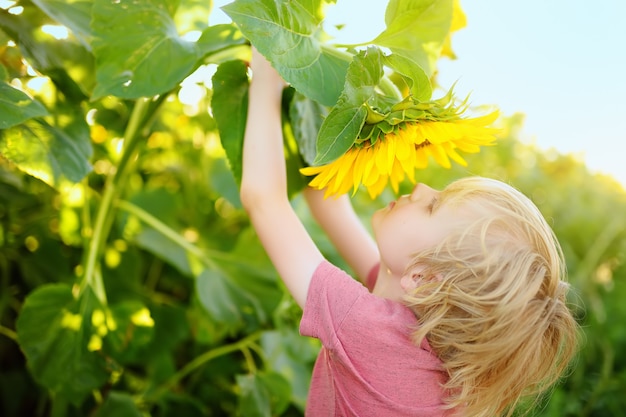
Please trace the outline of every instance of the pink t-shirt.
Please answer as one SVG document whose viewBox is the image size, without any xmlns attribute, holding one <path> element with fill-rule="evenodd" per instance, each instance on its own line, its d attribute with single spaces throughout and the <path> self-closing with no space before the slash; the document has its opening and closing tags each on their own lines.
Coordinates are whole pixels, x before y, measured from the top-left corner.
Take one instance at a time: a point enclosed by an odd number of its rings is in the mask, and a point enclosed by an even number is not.
<svg viewBox="0 0 626 417">
<path fill-rule="evenodd" d="M 360 283 L 327 261 L 323 261 L 316 270 L 311 282 L 300 327 L 300 334 L 319 338 L 323 346 L 315 364 L 306 409 L 306 417 L 355 416 L 363 417 L 408 416 L 430 417 L 447 415 L 442 408 L 442 393 L 441 384 L 447 380 L 439 359 L 432 352 L 425 340 L 419 348 L 410 341 L 411 330 L 417 323 L 414 315 L 405 305 L 373 295 Z"/>
</svg>

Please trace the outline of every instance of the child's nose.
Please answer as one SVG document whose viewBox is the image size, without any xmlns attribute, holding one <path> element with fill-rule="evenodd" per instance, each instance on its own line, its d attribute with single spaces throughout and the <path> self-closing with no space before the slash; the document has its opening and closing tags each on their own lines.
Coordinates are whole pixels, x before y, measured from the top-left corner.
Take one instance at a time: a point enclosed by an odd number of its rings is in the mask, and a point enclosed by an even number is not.
<svg viewBox="0 0 626 417">
<path fill-rule="evenodd" d="M 410 200 L 415 201 L 426 198 L 429 196 L 433 196 L 439 192 L 425 184 L 419 182 L 414 188 L 410 196 Z"/>
</svg>

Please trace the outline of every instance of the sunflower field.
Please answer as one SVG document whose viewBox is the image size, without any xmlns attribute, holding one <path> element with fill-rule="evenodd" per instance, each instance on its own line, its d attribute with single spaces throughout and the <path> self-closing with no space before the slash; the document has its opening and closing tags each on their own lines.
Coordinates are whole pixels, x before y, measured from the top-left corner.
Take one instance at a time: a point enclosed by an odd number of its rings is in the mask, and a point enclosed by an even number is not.
<svg viewBox="0 0 626 417">
<path fill-rule="evenodd" d="M 318 342 L 297 334 L 301 312 L 286 291 L 255 236 L 239 200 L 242 141 L 247 109 L 248 66 L 251 44 L 267 57 L 290 85 L 283 97 L 285 148 L 292 202 L 328 260 L 347 268 L 312 219 L 298 192 L 308 183 L 331 194 L 350 193 L 357 212 L 366 222 L 374 211 L 419 180 L 437 188 L 465 175 L 487 175 L 510 183 L 532 198 L 552 225 L 563 246 L 575 295 L 571 299 L 584 333 L 581 353 L 568 375 L 531 414 L 539 416 L 618 416 L 626 409 L 626 302 L 626 190 L 612 178 L 591 174 L 577 158 L 539 149 L 522 141 L 523 114 L 505 115 L 455 96 L 453 86 L 437 85 L 437 61 L 453 58 L 453 34 L 466 24 L 460 3 L 453 0 L 388 0 L 384 31 L 357 45 L 335 45 L 323 28 L 324 12 L 335 0 L 236 0 L 222 8 L 233 22 L 213 24 L 211 0 L 0 0 L 0 415 L 44 417 L 302 416 Z"/>
</svg>

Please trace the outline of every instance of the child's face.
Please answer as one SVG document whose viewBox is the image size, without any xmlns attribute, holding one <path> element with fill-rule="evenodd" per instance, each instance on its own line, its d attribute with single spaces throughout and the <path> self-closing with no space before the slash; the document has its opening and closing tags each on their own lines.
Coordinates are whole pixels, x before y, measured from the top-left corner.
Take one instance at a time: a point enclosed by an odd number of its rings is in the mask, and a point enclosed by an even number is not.
<svg viewBox="0 0 626 417">
<path fill-rule="evenodd" d="M 379 249 L 382 264 L 398 276 L 402 275 L 404 270 L 415 253 L 438 244 L 450 233 L 469 221 L 470 212 L 462 206 L 438 203 L 441 192 L 433 189 L 424 184 L 418 184 L 410 195 L 405 195 L 375 213 L 372 219 L 372 226 Z"/>
</svg>

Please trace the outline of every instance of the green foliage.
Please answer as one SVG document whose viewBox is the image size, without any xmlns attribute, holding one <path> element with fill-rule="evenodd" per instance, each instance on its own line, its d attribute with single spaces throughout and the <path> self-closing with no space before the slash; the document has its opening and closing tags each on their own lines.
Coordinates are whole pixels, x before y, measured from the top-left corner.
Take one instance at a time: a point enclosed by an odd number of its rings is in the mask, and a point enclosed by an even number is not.
<svg viewBox="0 0 626 417">
<path fill-rule="evenodd" d="M 322 8 L 326 0 L 279 2 L 272 0 L 238 0 L 222 8 L 237 24 L 241 31 L 256 47 L 261 53 L 270 58 L 275 67 L 284 79 L 305 95 L 327 106 L 333 106 L 340 95 L 349 61 L 348 57 L 331 48 L 325 47 L 323 40 L 326 36 L 321 29 L 320 23 L 323 17 Z"/>
<path fill-rule="evenodd" d="M 366 52 L 359 54 L 351 64 L 347 72 L 344 90 L 337 105 L 332 109 L 320 127 L 319 139 L 317 143 L 317 154 L 314 164 L 325 164 L 336 159 L 348 150 L 361 130 L 366 120 L 368 114 L 366 106 L 367 102 L 375 96 L 375 87 L 379 82 L 382 76 L 382 56 L 378 50 L 371 48 Z"/>
<path fill-rule="evenodd" d="M 213 112 L 225 149 L 231 169 L 237 179 L 238 184 L 241 180 L 242 170 L 241 165 L 245 124 L 247 113 L 248 90 L 247 65 L 242 61 L 231 61 L 220 65 L 213 78 L 213 93 L 212 104 Z"/>
<path fill-rule="evenodd" d="M 386 29 L 370 43 L 389 48 L 393 53 L 418 63 L 428 76 L 432 76 L 436 68 L 436 62 L 439 57 L 445 40 L 450 30 L 453 8 L 453 0 L 432 0 L 420 1 L 390 0 L 385 15 Z"/>
<path fill-rule="evenodd" d="M 20 2 L 23 11 L 0 9 L 0 325 L 0 414 L 4 416 L 125 416 L 302 415 L 318 343 L 298 335 L 300 311 L 288 295 L 255 236 L 240 205 L 237 186 L 246 111 L 248 40 L 268 56 L 293 87 L 284 93 L 284 134 L 292 196 L 304 185 L 297 168 L 325 155 L 331 159 L 350 146 L 371 109 L 393 107 L 398 89 L 408 88 L 419 101 L 428 101 L 433 91 L 429 80 L 450 25 L 452 1 L 390 1 L 386 16 L 387 28 L 362 52 L 330 44 L 319 24 L 323 17 L 324 1 L 293 1 L 239 0 L 225 8 L 238 25 L 206 25 L 210 7 L 207 2 L 163 0 L 138 2 L 33 0 Z M 548 416 L 587 416 L 618 415 L 626 406 L 622 393 L 626 387 L 626 363 L 620 354 L 626 347 L 626 334 L 620 325 L 626 314 L 622 300 L 626 295 L 626 197 L 623 189 L 609 179 L 593 176 L 574 158 L 539 151 L 518 141 L 521 119 L 508 119 L 499 145 L 467 158 L 472 171 L 434 167 L 417 174 L 420 181 L 439 187 L 460 176 L 477 173 L 511 182 L 534 199 L 554 227 L 564 247 L 586 343 L 576 366 L 537 414 Z M 297 196 L 293 203 L 326 256 L 345 268 Z M 388 189 L 376 202 L 359 192 L 352 201 L 364 220 L 392 194 Z M 69 36 L 50 36 L 48 28 L 67 27 Z M 393 69 L 398 77 L 386 78 L 383 69 Z M 377 46 L 388 47 L 393 53 L 385 56 Z M 355 128 L 342 137 L 341 127 Z"/>
<path fill-rule="evenodd" d="M 3 115 L 0 125 L 0 129 L 6 129 L 12 126 L 17 125 L 31 118 L 44 116 L 48 114 L 45 108 L 38 102 L 34 101 L 23 92 L 10 86 L 4 82 L 0 82 L 0 110 Z"/>
</svg>

